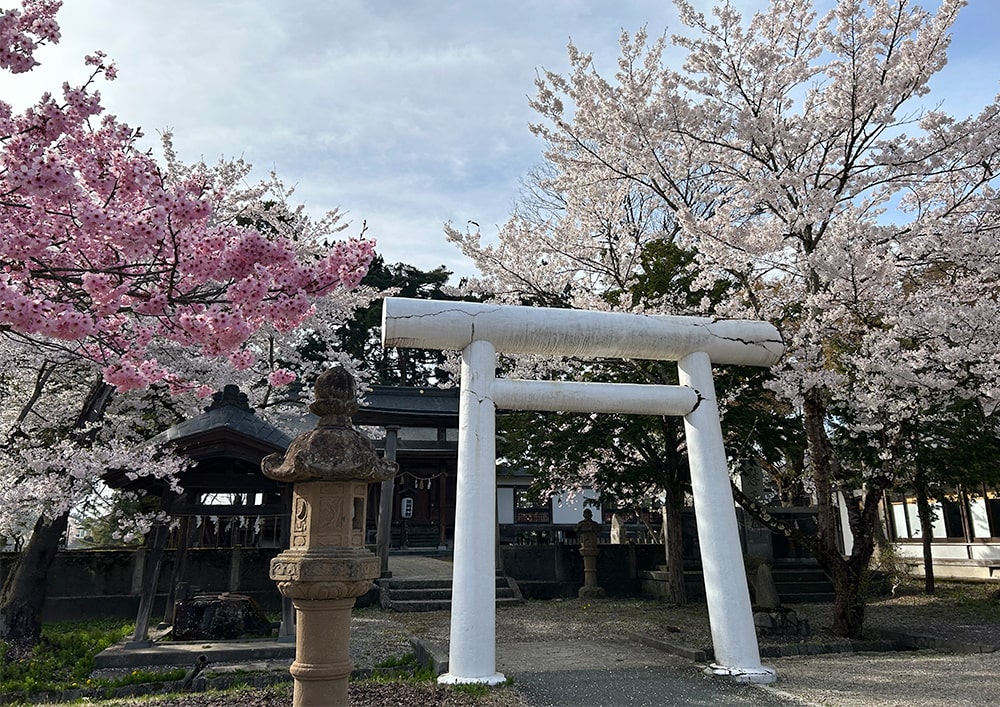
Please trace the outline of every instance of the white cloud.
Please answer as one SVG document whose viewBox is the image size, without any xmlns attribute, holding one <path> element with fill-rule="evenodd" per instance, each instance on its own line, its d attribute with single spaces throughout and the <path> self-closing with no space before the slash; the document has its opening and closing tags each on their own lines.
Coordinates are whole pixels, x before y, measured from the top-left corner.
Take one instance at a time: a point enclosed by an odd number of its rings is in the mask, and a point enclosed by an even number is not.
<svg viewBox="0 0 1000 707">
<path fill-rule="evenodd" d="M 526 104 L 538 67 L 565 71 L 568 40 L 594 55 L 597 68 L 614 71 L 619 33 L 648 25 L 651 36 L 678 30 L 673 7 L 665 0 L 508 0 L 502 3 L 453 0 L 301 0 L 283 3 L 255 0 L 67 0 L 60 14 L 63 41 L 41 51 L 42 68 L 25 76 L 0 75 L 0 96 L 23 108 L 45 90 L 58 90 L 64 79 L 76 84 L 87 75 L 82 56 L 100 47 L 119 63 L 120 79 L 101 88 L 110 111 L 134 126 L 143 126 L 152 146 L 158 129 L 173 128 L 178 152 L 186 159 L 244 156 L 263 173 L 273 168 L 297 189 L 297 196 L 315 213 L 340 205 L 358 225 L 365 219 L 387 262 L 403 260 L 427 269 L 443 263 L 466 275 L 472 269 L 442 237 L 442 223 L 478 221 L 487 235 L 504 219 L 518 190 L 518 178 L 540 159 L 541 146 L 525 128 L 534 117 Z M 953 112 L 964 105 L 980 106 L 996 92 L 998 49 L 986 33 L 996 27 L 1000 6 L 988 0 L 972 0 L 957 26 L 950 73 L 934 84 Z M 737 5 L 748 14 L 765 6 L 765 0 L 741 0 Z"/>
</svg>

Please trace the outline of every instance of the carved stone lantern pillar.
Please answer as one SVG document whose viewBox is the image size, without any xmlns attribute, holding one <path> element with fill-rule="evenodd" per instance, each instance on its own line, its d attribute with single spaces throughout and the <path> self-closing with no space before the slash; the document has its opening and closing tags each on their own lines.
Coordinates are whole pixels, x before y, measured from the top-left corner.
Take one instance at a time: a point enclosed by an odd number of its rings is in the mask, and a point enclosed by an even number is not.
<svg viewBox="0 0 1000 707">
<path fill-rule="evenodd" d="M 353 427 L 350 416 L 357 410 L 355 380 L 341 367 L 324 372 L 315 383 L 315 399 L 309 409 L 320 418 L 316 429 L 298 436 L 283 455 L 270 455 L 262 461 L 263 474 L 273 479 L 294 483 L 293 490 L 290 547 L 271 561 L 270 575 L 283 595 L 291 599 L 296 611 L 296 658 L 289 670 L 294 678 L 294 706 L 347 705 L 347 684 L 352 668 L 349 652 L 351 610 L 357 597 L 367 592 L 380 573 L 379 559 L 364 547 L 367 486 L 394 476 L 397 465 L 379 458 L 370 440 Z"/>
<path fill-rule="evenodd" d="M 592 512 L 589 508 L 584 510 L 584 519 L 577 524 L 576 528 L 580 543 L 579 551 L 584 561 L 584 573 L 585 579 L 584 586 L 579 589 L 578 598 L 605 598 L 605 590 L 597 584 L 597 574 L 596 559 L 599 552 L 597 545 L 597 536 L 600 525 L 592 519 Z"/>
</svg>

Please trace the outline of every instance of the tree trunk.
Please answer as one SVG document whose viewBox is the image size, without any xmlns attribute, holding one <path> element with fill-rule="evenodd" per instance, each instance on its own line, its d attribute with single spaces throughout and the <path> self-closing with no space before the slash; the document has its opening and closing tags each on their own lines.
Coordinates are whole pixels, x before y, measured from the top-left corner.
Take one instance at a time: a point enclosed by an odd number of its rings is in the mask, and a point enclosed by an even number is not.
<svg viewBox="0 0 1000 707">
<path fill-rule="evenodd" d="M 665 547 L 665 557 L 668 579 L 668 591 L 667 600 L 672 603 L 682 605 L 687 603 L 686 592 L 684 578 L 681 506 L 672 500 L 669 493 L 661 510 L 663 522 L 663 531 Z"/>
<path fill-rule="evenodd" d="M 843 498 L 852 534 L 853 543 L 850 556 L 845 559 L 839 550 L 825 553 L 827 570 L 834 582 L 835 592 L 833 629 L 837 635 L 852 638 L 863 638 L 865 610 L 869 589 L 870 565 L 875 549 L 877 530 L 880 526 L 879 504 L 886 486 L 873 480 L 860 495 L 848 494 Z"/>
<path fill-rule="evenodd" d="M 0 638 L 12 641 L 21 640 L 37 642 L 41 633 L 41 615 L 48 588 L 47 575 L 58 551 L 61 539 L 68 526 L 69 513 L 67 512 L 52 520 L 42 517 L 36 523 L 31 537 L 14 570 L 8 577 L 0 597 Z"/>
<path fill-rule="evenodd" d="M 921 534 L 925 584 L 924 590 L 926 594 L 935 594 L 935 582 L 932 547 L 933 537 L 933 515 L 929 501 L 927 488 L 918 470 L 915 482 L 915 486 L 917 501 L 917 508 Z"/>
<path fill-rule="evenodd" d="M 832 630 L 838 636 L 855 639 L 862 639 L 866 606 L 867 566 L 859 572 L 855 562 L 845 562 L 838 558 L 829 565 L 837 569 L 831 574 L 835 592 Z"/>
<path fill-rule="evenodd" d="M 37 521 L 30 540 L 21 555 L 17 566 L 8 578 L 0 596 L 0 638 L 38 640 L 41 632 L 41 613 L 48 589 L 48 572 L 59 549 L 61 539 L 68 526 L 69 512 L 51 520 L 42 517 Z M 74 427 L 76 431 L 102 418 L 113 396 L 115 389 L 98 378 L 90 388 Z"/>
<path fill-rule="evenodd" d="M 833 629 L 838 635 L 854 638 L 862 638 L 869 577 L 869 565 L 875 549 L 875 539 L 881 528 L 879 516 L 879 501 L 885 489 L 884 484 L 872 483 L 861 498 L 851 495 L 844 498 L 853 537 L 852 555 L 844 557 L 836 533 L 827 537 L 834 542 L 822 542 L 818 535 L 807 534 L 795 526 L 773 516 L 754 499 L 747 497 L 736 485 L 732 484 L 733 494 L 743 508 L 771 530 L 795 539 L 809 549 L 833 584 L 835 589 Z"/>
<path fill-rule="evenodd" d="M 863 511 L 855 498 L 845 498 L 848 507 L 854 544 L 850 558 L 845 559 L 838 534 L 837 512 L 834 489 L 834 463 L 831 444 L 826 431 L 826 404 L 821 391 L 812 390 L 804 397 L 803 414 L 807 441 L 818 505 L 816 558 L 834 585 L 833 630 L 836 635 L 851 638 L 861 638 L 863 633 L 869 561 L 874 551 L 874 525 L 877 521 L 877 501 L 870 498 Z"/>
</svg>

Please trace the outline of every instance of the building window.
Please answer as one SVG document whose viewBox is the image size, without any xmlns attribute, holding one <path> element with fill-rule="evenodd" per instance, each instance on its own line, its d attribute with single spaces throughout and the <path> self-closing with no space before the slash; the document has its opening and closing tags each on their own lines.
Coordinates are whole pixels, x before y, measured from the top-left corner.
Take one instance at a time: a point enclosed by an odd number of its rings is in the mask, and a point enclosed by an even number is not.
<svg viewBox="0 0 1000 707">
<path fill-rule="evenodd" d="M 552 524 L 552 514 L 551 501 L 543 502 L 526 489 L 515 489 L 515 524 Z"/>
<path fill-rule="evenodd" d="M 933 539 L 942 541 L 955 540 L 966 541 L 966 535 L 961 504 L 962 500 L 960 494 L 946 494 L 943 499 L 929 499 L 933 517 L 931 529 Z M 890 516 L 894 539 L 898 541 L 917 540 L 921 538 L 921 531 L 916 496 L 911 494 L 900 494 L 892 497 L 890 503 Z"/>
<path fill-rule="evenodd" d="M 979 493 L 968 495 L 970 524 L 973 538 L 981 540 L 1000 540 L 1000 491 L 982 488 Z"/>
</svg>

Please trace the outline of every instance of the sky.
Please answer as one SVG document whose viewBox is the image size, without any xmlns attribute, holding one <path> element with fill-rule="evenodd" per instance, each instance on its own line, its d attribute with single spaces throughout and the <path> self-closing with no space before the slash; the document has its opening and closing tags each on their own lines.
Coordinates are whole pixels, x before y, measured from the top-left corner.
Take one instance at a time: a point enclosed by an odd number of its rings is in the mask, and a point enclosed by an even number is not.
<svg viewBox="0 0 1000 707">
<path fill-rule="evenodd" d="M 23 76 L 0 75 L 0 97 L 22 109 L 47 90 L 58 92 L 64 80 L 77 85 L 88 76 L 82 57 L 99 48 L 118 64 L 119 78 L 100 87 L 107 109 L 129 125 L 142 128 L 152 148 L 161 129 L 172 129 L 175 147 L 183 161 L 244 157 L 262 177 L 272 170 L 297 189 L 292 200 L 317 216 L 337 206 L 348 214 L 351 234 L 358 234 L 364 221 L 386 263 L 405 262 L 425 270 L 443 265 L 458 277 L 475 273 L 472 265 L 443 235 L 443 224 L 477 222 L 487 238 L 508 218 L 524 174 L 541 160 L 543 145 L 526 128 L 535 118 L 528 104 L 540 68 L 566 73 L 568 40 L 593 56 L 598 69 L 610 74 L 617 59 L 619 34 L 646 26 L 653 37 L 681 29 L 669 0 L 288 0 L 66 0 L 59 16 L 63 39 L 36 54 L 43 66 Z M 960 118 L 978 111 L 1000 91 L 1000 0 L 970 0 L 954 28 L 949 65 L 933 82 L 932 99 Z M 734 4 L 749 13 L 765 7 L 765 0 L 734 0 Z M 828 7 L 833 0 L 817 0 L 818 8 Z M 925 7 L 935 7 L 938 0 L 922 0 Z M 711 0 L 697 0 L 707 10 Z"/>
</svg>

